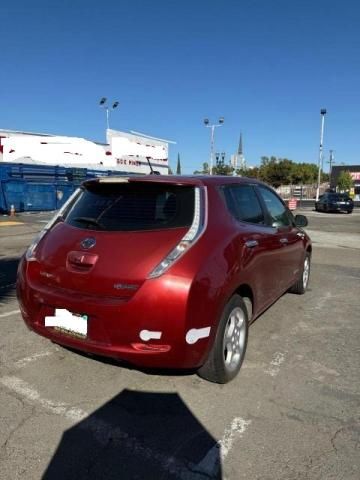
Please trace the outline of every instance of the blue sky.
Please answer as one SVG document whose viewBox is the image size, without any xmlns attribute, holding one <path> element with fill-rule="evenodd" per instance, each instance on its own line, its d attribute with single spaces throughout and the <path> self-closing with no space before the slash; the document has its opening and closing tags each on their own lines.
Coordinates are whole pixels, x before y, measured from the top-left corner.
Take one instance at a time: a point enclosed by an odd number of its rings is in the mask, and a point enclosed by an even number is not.
<svg viewBox="0 0 360 480">
<path fill-rule="evenodd" d="M 226 123 L 216 133 L 216 149 L 230 154 L 236 151 L 240 129 L 243 133 L 245 157 L 250 165 L 258 164 L 262 155 L 285 157 L 298 161 L 317 161 L 320 125 L 320 107 L 327 107 L 324 147 L 326 160 L 330 148 L 334 149 L 336 162 L 360 164 L 360 3 L 355 0 L 176 0 L 95 0 L 16 1 L 2 3 L 0 26 L 0 128 L 15 129 L 81 136 L 104 141 L 105 115 L 96 104 L 102 95 L 121 103 L 111 118 L 111 128 L 137 130 L 178 142 L 170 148 L 170 161 L 174 167 L 179 151 L 184 173 L 191 173 L 209 158 L 209 130 L 202 125 L 204 116 L 214 120 L 223 114 Z"/>
</svg>

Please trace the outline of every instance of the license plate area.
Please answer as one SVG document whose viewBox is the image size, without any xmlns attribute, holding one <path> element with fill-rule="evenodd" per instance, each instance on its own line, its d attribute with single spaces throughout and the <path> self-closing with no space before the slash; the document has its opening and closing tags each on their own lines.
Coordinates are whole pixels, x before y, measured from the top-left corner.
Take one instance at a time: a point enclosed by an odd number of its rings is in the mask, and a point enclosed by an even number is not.
<svg viewBox="0 0 360 480">
<path fill-rule="evenodd" d="M 86 338 L 88 331 L 88 316 L 84 314 L 78 314 L 70 312 L 66 309 L 62 309 L 56 308 L 54 314 L 52 315 L 45 316 L 45 327 L 49 327 L 55 330 L 68 335 L 80 338 Z"/>
</svg>

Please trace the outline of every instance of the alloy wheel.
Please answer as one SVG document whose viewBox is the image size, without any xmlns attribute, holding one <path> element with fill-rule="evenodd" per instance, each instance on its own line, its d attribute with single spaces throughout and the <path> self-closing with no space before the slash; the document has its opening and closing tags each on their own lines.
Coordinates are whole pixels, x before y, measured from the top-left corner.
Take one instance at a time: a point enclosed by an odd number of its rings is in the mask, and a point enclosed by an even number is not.
<svg viewBox="0 0 360 480">
<path fill-rule="evenodd" d="M 303 286 L 305 290 L 306 288 L 308 283 L 310 271 L 310 261 L 308 255 L 305 259 L 304 263 L 303 272 Z"/>
<path fill-rule="evenodd" d="M 232 371 L 236 369 L 241 362 L 245 351 L 246 335 L 246 328 L 247 328 L 245 315 L 242 309 L 236 306 L 231 312 L 228 318 L 224 332 L 223 347 L 224 360 L 225 366 L 228 371 Z"/>
</svg>

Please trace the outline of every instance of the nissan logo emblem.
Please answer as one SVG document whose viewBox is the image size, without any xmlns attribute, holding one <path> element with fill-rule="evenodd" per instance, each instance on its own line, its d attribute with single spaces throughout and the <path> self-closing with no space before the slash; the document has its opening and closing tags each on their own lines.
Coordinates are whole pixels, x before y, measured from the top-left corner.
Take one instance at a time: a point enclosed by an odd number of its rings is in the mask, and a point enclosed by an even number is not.
<svg viewBox="0 0 360 480">
<path fill-rule="evenodd" d="M 95 238 L 91 237 L 84 239 L 81 243 L 81 247 L 85 249 L 89 249 L 95 246 L 96 245 L 96 241 Z"/>
</svg>

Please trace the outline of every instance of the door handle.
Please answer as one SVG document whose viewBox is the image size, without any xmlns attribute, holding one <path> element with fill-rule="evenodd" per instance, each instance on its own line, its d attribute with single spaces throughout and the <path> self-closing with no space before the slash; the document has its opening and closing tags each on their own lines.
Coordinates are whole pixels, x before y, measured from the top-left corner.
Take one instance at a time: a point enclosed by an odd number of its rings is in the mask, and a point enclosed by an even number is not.
<svg viewBox="0 0 360 480">
<path fill-rule="evenodd" d="M 284 237 L 282 238 L 280 238 L 280 243 L 284 244 L 288 244 L 288 238 Z"/>
<path fill-rule="evenodd" d="M 253 248 L 259 245 L 258 241 L 256 240 L 249 240 L 245 242 L 245 246 L 249 248 Z"/>
</svg>

